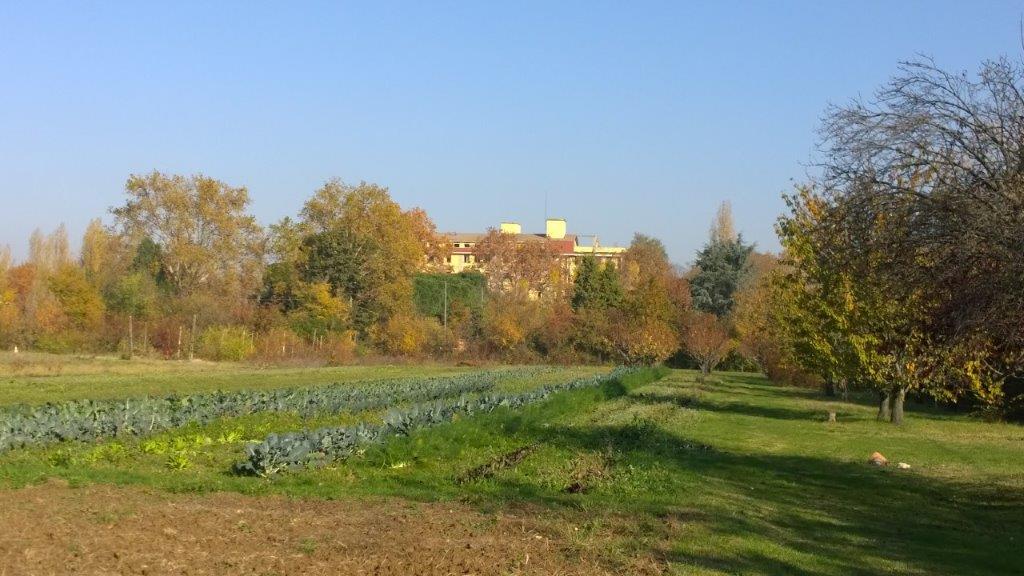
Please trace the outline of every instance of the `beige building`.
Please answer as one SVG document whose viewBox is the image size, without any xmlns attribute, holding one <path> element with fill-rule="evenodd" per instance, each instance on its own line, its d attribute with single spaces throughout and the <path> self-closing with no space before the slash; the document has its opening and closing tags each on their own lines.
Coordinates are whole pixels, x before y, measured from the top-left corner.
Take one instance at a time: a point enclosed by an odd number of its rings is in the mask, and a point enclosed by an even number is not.
<svg viewBox="0 0 1024 576">
<path fill-rule="evenodd" d="M 615 246 L 602 246 L 597 236 L 582 236 L 568 233 L 566 220 L 550 218 L 546 219 L 545 233 L 523 233 L 521 225 L 513 222 L 502 222 L 498 229 L 500 233 L 514 235 L 519 242 L 547 242 L 552 245 L 559 258 L 563 260 L 571 274 L 574 271 L 578 260 L 590 254 L 601 262 L 612 261 L 618 265 L 626 248 Z M 484 233 L 450 233 L 446 235 L 452 243 L 451 251 L 448 261 L 449 270 L 453 273 L 479 269 L 475 253 L 475 245 L 488 234 Z M 581 243 L 581 237 L 591 240 L 588 244 Z"/>
</svg>

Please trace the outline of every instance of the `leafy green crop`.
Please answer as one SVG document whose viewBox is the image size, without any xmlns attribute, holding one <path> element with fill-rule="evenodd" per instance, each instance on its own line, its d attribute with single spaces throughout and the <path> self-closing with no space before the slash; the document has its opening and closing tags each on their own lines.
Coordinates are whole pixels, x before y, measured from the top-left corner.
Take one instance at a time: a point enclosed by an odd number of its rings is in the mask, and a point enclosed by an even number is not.
<svg viewBox="0 0 1024 576">
<path fill-rule="evenodd" d="M 206 424 L 218 418 L 240 416 L 263 412 L 294 412 L 303 417 L 341 412 L 383 408 L 405 403 L 432 401 L 491 390 L 499 380 L 510 376 L 528 377 L 551 369 L 535 367 L 486 371 L 447 377 L 407 378 L 374 381 L 357 385 L 341 384 L 310 388 L 296 388 L 262 391 L 217 392 L 204 394 L 101 401 L 85 400 L 35 406 L 17 406 L 0 411 L 0 452 L 8 449 L 64 441 L 89 441 L 121 435 L 142 436 L 191 423 Z M 160 450 L 158 446 L 148 446 L 149 451 Z"/>
<path fill-rule="evenodd" d="M 421 403 L 403 410 L 393 409 L 385 415 L 383 424 L 375 425 L 363 423 L 353 426 L 333 427 L 279 434 L 271 434 L 262 442 L 246 446 L 246 459 L 233 466 L 236 474 L 268 476 L 290 469 L 319 466 L 330 461 L 346 459 L 354 454 L 360 445 L 379 443 L 393 435 L 407 435 L 416 429 L 450 422 L 459 415 L 470 415 L 489 412 L 500 407 L 515 409 L 547 398 L 556 393 L 580 388 L 597 386 L 622 377 L 635 369 L 618 368 L 607 374 L 579 378 L 560 384 L 543 386 L 523 393 L 485 394 L 475 397 L 462 396 L 457 401 L 448 403 L 437 401 Z"/>
</svg>

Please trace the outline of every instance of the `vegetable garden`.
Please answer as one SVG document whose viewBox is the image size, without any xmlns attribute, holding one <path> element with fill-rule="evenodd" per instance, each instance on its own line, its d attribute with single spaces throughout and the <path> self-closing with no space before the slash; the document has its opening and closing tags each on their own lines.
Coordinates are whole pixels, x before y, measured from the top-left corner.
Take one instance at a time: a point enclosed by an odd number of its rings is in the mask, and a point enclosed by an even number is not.
<svg viewBox="0 0 1024 576">
<path fill-rule="evenodd" d="M 164 456 L 167 469 L 185 469 L 204 446 L 226 446 L 235 456 L 231 469 L 234 474 L 268 476 L 290 469 L 320 466 L 347 458 L 363 446 L 380 443 L 391 437 L 502 407 L 516 409 L 563 391 L 599 385 L 624 374 L 625 370 L 602 371 L 540 367 L 521 367 L 479 371 L 448 376 L 391 378 L 311 387 L 298 387 L 268 390 L 247 390 L 105 400 L 78 400 L 34 406 L 18 405 L 0 408 L 0 454 L 59 446 L 47 456 L 53 465 L 69 466 L 78 461 L 122 462 L 131 451 L 125 444 L 132 444 L 140 453 Z M 225 429 L 231 422 L 260 422 L 258 427 Z M 172 434 L 166 439 L 155 438 L 162 433 Z"/>
</svg>

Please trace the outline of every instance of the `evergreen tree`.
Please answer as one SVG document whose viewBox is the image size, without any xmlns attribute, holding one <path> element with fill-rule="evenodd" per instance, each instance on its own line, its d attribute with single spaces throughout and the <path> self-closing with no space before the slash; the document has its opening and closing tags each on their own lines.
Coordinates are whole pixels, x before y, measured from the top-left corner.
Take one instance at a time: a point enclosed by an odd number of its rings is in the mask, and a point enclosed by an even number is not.
<svg viewBox="0 0 1024 576">
<path fill-rule="evenodd" d="M 599 286 L 597 261 L 593 256 L 587 255 L 581 259 L 577 268 L 574 282 L 574 286 L 571 303 L 574 310 L 589 307 L 591 303 L 595 302 Z"/>
<path fill-rule="evenodd" d="M 598 276 L 599 293 L 603 304 L 609 307 L 616 307 L 620 305 L 623 299 L 623 292 L 617 267 L 613 261 L 608 261 L 601 269 Z"/>
<path fill-rule="evenodd" d="M 690 282 L 693 307 L 697 310 L 714 314 L 719 317 L 725 316 L 732 310 L 736 291 L 749 268 L 748 259 L 753 250 L 753 245 L 744 243 L 741 234 L 733 240 L 714 238 L 699 252 L 696 262 L 697 273 Z"/>
<path fill-rule="evenodd" d="M 614 263 L 608 263 L 602 266 L 598 262 L 595 257 L 587 255 L 580 261 L 576 275 L 571 303 L 574 310 L 579 310 L 584 308 L 599 309 L 604 309 L 618 306 L 621 302 L 623 295 L 618 273 Z"/>
</svg>

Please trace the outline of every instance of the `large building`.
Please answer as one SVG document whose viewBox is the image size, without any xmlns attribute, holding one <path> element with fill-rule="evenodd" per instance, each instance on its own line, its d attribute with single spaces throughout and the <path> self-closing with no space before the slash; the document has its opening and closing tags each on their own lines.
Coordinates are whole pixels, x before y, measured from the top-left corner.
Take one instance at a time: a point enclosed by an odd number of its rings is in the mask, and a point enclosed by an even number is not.
<svg viewBox="0 0 1024 576">
<path fill-rule="evenodd" d="M 566 220 L 550 218 L 546 219 L 545 233 L 523 233 L 521 225 L 513 222 L 504 222 L 500 224 L 498 231 L 503 234 L 511 234 L 520 242 L 548 242 L 570 272 L 574 271 L 578 260 L 589 255 L 593 256 L 601 262 L 612 261 L 618 264 L 626 248 L 616 246 L 601 246 L 596 235 L 584 235 L 568 234 Z M 446 235 L 452 244 L 450 255 L 448 259 L 449 270 L 453 273 L 479 269 L 474 247 L 487 233 L 450 233 Z M 590 239 L 588 244 L 581 243 L 581 238 Z"/>
</svg>

